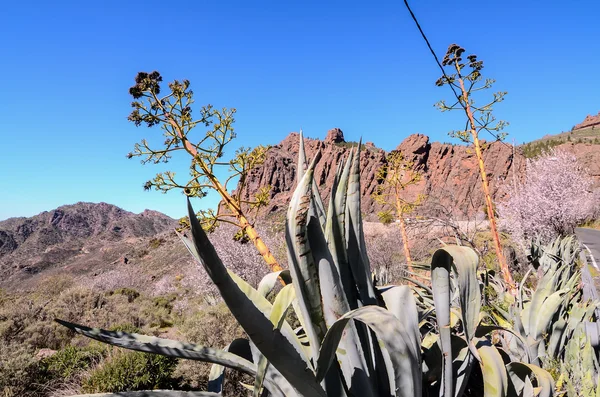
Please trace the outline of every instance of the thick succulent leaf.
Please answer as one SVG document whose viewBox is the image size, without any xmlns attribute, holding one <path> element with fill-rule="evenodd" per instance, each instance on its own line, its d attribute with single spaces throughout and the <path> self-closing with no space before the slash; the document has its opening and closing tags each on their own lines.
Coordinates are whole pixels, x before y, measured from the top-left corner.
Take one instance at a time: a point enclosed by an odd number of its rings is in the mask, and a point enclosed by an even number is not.
<svg viewBox="0 0 600 397">
<path fill-rule="evenodd" d="M 312 183 L 312 198 L 311 202 L 310 213 L 314 215 L 318 220 L 320 225 L 323 230 L 325 229 L 326 221 L 326 211 L 321 197 L 319 192 L 315 178 L 313 178 Z"/>
<path fill-rule="evenodd" d="M 387 310 L 377 306 L 366 306 L 347 313 L 331 326 L 323 342 L 317 366 L 317 378 L 322 379 L 331 364 L 335 359 L 335 353 L 345 327 L 351 319 L 362 322 L 372 329 L 377 337 L 386 363 L 386 369 L 390 382 L 390 390 L 395 390 L 395 396 L 412 397 L 421 396 L 422 380 L 420 343 L 413 343 L 415 330 L 418 326 L 418 319 L 407 316 L 401 321 Z"/>
<path fill-rule="evenodd" d="M 560 344 L 567 329 L 567 320 L 564 318 L 560 318 L 552 324 L 549 341 L 548 342 L 548 354 L 553 357 L 558 356 L 559 351 L 562 346 Z"/>
<path fill-rule="evenodd" d="M 508 390 L 508 376 L 501 356 L 497 349 L 486 341 L 479 344 L 477 350 L 481 360 L 480 364 L 483 376 L 484 386 L 484 397 L 503 397 L 507 396 Z"/>
<path fill-rule="evenodd" d="M 252 376 L 256 375 L 256 365 L 249 361 L 240 357 L 235 354 L 224 351 L 168 339 L 118 331 L 111 331 L 95 328 L 91 328 L 57 319 L 56 322 L 78 333 L 99 341 L 116 346 L 134 350 L 167 356 L 201 361 L 219 364 L 239 370 Z"/>
<path fill-rule="evenodd" d="M 478 256 L 474 250 L 468 247 L 448 245 L 443 249 L 451 255 L 453 259 L 454 268 L 458 284 L 462 320 L 466 338 L 469 343 L 474 336 L 475 331 L 479 323 L 479 314 L 481 310 L 481 296 L 477 274 L 477 268 L 479 261 Z"/>
<path fill-rule="evenodd" d="M 272 388 L 268 390 L 269 394 L 269 397 L 301 397 L 298 393 L 278 370 L 272 365 L 268 365 L 266 371 L 266 380 L 264 385 L 267 389 L 270 383 L 275 383 L 279 388 L 274 390 Z M 263 355 L 252 341 L 249 341 L 250 348 L 252 357 L 252 361 L 258 363 Z M 254 386 L 248 386 L 248 390 L 253 391 Z"/>
<path fill-rule="evenodd" d="M 269 273 L 262 278 L 258 285 L 257 290 L 259 294 L 265 297 L 273 290 L 277 283 L 277 279 L 281 279 L 286 285 L 292 283 L 290 272 L 288 269 L 283 270 Z"/>
<path fill-rule="evenodd" d="M 470 347 L 463 347 L 457 355 L 453 365 L 457 368 L 455 372 L 456 373 L 455 388 L 455 397 L 460 397 L 463 395 L 464 391 L 468 385 L 468 381 L 475 361 L 475 359 L 469 348 Z"/>
<path fill-rule="evenodd" d="M 450 278 L 450 272 L 453 261 L 451 254 L 444 249 L 439 249 L 434 253 L 431 263 L 431 275 L 433 295 L 435 305 L 436 319 L 440 335 L 439 342 L 443 357 L 442 370 L 442 387 L 440 387 L 440 396 L 453 396 L 453 375 L 451 341 L 450 316 L 451 295 Z"/>
<path fill-rule="evenodd" d="M 344 236 L 343 228 L 344 220 L 338 218 L 344 218 L 345 214 L 339 214 L 337 207 L 338 195 L 346 196 L 346 191 L 337 191 L 340 184 L 336 174 L 331 192 L 325 229 L 325 237 L 330 253 L 341 283 L 345 297 L 346 302 L 348 303 L 349 309 L 354 309 L 358 308 L 358 293 L 347 258 Z M 346 309 L 342 314 L 348 311 Z M 327 302 L 326 298 L 323 303 Z"/>
<path fill-rule="evenodd" d="M 311 205 L 310 210 L 311 214 L 317 217 L 323 229 L 325 226 L 325 211 L 323 203 L 319 193 L 317 183 L 313 177 L 312 186 L 313 200 L 311 201 Z M 302 178 L 306 172 L 306 157 L 303 133 L 300 129 L 299 140 L 299 145 L 297 169 L 297 185 L 300 185 Z"/>
<path fill-rule="evenodd" d="M 366 250 L 366 246 L 364 238 L 361 208 L 360 169 L 360 142 L 353 156 L 348 183 L 345 213 L 346 218 L 345 223 L 345 230 L 346 246 L 350 267 L 363 305 L 377 305 L 377 300 L 371 279 L 371 270 L 368 256 Z"/>
<path fill-rule="evenodd" d="M 519 396 L 521 394 L 526 384 L 526 380 L 534 376 L 537 380 L 537 384 L 540 389 L 538 396 L 541 397 L 549 397 L 554 395 L 555 388 L 554 385 L 554 381 L 551 375 L 545 370 L 537 366 L 520 362 L 512 362 L 506 365 L 507 372 L 510 378 L 511 385 Z"/>
<path fill-rule="evenodd" d="M 270 317 L 271 321 L 275 329 L 281 329 L 287 312 L 292 302 L 295 298 L 295 291 L 292 284 L 287 284 L 278 294 L 274 302 Z M 261 355 L 257 365 L 257 373 L 255 380 L 253 391 L 253 396 L 258 397 L 260 396 L 269 363 L 265 356 Z"/>
<path fill-rule="evenodd" d="M 336 217 L 339 226 L 338 228 L 344 242 L 346 241 L 346 209 L 348 185 L 350 176 L 350 171 L 352 163 L 354 150 L 351 149 L 338 181 L 335 191 L 334 201 L 335 200 Z M 343 254 L 346 254 L 345 249 Z M 346 261 L 348 260 L 346 256 Z"/>
<path fill-rule="evenodd" d="M 195 391 L 185 391 L 163 390 L 152 390 L 150 391 L 132 391 L 112 393 L 85 394 L 81 395 L 71 396 L 72 397 L 219 397 L 222 395 L 218 393 Z"/>
<path fill-rule="evenodd" d="M 325 236 L 314 218 L 310 218 L 308 228 L 307 235 L 319 273 L 321 292 L 323 299 L 323 310 L 327 327 L 332 326 L 341 316 L 350 311 L 350 307 L 347 301 L 341 278 L 329 247 L 333 244 L 327 244 Z M 364 352 L 354 323 L 351 323 L 344 332 L 338 348 L 338 360 L 346 383 L 351 389 L 353 394 L 364 396 L 374 396 L 369 379 L 369 369 L 367 365 Z M 337 222 L 332 218 L 335 214 L 333 200 L 330 200 L 326 230 L 330 235 L 330 240 L 334 240 L 332 228 L 337 228 Z"/>
<path fill-rule="evenodd" d="M 535 316 L 535 323 L 530 324 L 530 334 L 535 340 L 539 340 L 547 330 L 556 312 L 564 301 L 564 296 L 568 291 L 566 288 L 555 292 L 549 296 L 537 310 L 538 310 Z"/>
<path fill-rule="evenodd" d="M 411 288 L 407 286 L 395 286 L 388 289 L 382 294 L 386 306 L 389 311 L 396 316 L 397 319 L 403 322 L 407 321 L 409 319 L 419 318 L 416 302 Z M 409 335 L 413 344 L 418 345 L 420 344 L 421 337 L 418 325 L 417 326 L 407 327 L 409 331 Z"/>
<path fill-rule="evenodd" d="M 320 157 L 320 152 L 318 152 L 296 189 L 292 197 L 288 208 L 286 224 L 286 237 L 288 253 L 288 260 L 292 277 L 292 281 L 296 291 L 300 313 L 304 320 L 303 325 L 310 340 L 313 359 L 316 359 L 321 341 L 326 331 L 326 327 L 321 302 L 322 301 L 319 284 L 318 272 L 307 236 L 307 230 L 309 219 L 309 209 L 312 195 L 311 190 L 314 168 Z"/>
<path fill-rule="evenodd" d="M 535 335 L 534 327 L 538 320 L 538 315 L 545 301 L 554 291 L 553 287 L 557 276 L 557 272 L 550 270 L 542 276 L 542 277 L 538 282 L 537 286 L 528 307 L 527 312 L 524 311 L 521 317 L 528 316 L 528 321 L 523 320 L 523 324 L 528 335 Z"/>
<path fill-rule="evenodd" d="M 295 336 L 283 334 L 285 330 L 282 326 L 282 332 L 273 328 L 271 321 L 269 320 L 270 312 L 266 313 L 260 310 L 254 302 L 263 302 L 267 300 L 241 279 L 234 281 L 232 274 L 223 265 L 214 248 L 200 225 L 188 199 L 188 210 L 193 238 L 193 245 L 188 246 L 193 255 L 198 258 L 222 296 L 229 309 L 252 341 L 267 358 L 273 366 L 278 369 L 300 394 L 307 396 L 325 396 L 322 388 L 316 381 L 310 365 L 303 355 L 303 350 L 295 344 Z M 239 285 L 244 285 L 244 291 Z"/>
<path fill-rule="evenodd" d="M 219 364 L 213 364 L 210 371 L 207 388 L 209 392 L 222 393 L 225 367 Z M 252 359 L 248 340 L 244 338 L 238 338 L 231 342 L 224 350 L 224 351 L 232 353 L 249 361 L 253 360 Z"/>
<path fill-rule="evenodd" d="M 301 180 L 304 175 L 306 171 L 306 159 L 305 148 L 303 132 L 301 128 L 299 135 L 299 146 L 297 166 L 296 184 L 299 185 Z"/>
</svg>

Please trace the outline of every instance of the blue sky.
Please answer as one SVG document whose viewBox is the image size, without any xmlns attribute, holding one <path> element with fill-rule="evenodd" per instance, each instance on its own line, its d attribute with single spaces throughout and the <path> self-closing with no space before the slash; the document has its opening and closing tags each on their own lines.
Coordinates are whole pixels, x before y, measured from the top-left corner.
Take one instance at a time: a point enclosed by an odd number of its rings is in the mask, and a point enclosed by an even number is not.
<svg viewBox="0 0 600 397">
<path fill-rule="evenodd" d="M 159 138 L 160 130 L 130 125 L 126 120 L 131 100 L 127 92 L 137 71 L 159 70 L 167 81 L 188 78 L 192 83 L 197 103 L 237 108 L 237 138 L 232 147 L 279 143 L 289 132 L 303 128 L 308 137 L 323 137 L 329 128 L 340 127 L 349 141 L 362 138 L 390 151 L 412 132 L 426 133 L 434 140 L 451 141 L 446 132 L 462 126 L 462 116 L 438 112 L 432 105 L 438 100 L 451 98 L 447 89 L 433 85 L 440 73 L 401 1 L 358 2 L 348 1 L 179 1 L 107 1 L 85 2 L 6 1 L 0 14 L 0 72 L 2 76 L 0 116 L 0 219 L 34 214 L 79 201 L 108 202 L 137 213 L 151 208 L 175 217 L 184 215 L 184 198 L 178 193 L 143 192 L 142 185 L 164 166 L 140 165 L 138 160 L 124 157 L 141 138 Z M 450 43 L 456 42 L 485 62 L 484 75 L 497 79 L 496 89 L 509 91 L 505 101 L 496 107 L 496 117 L 510 121 L 508 141 L 519 143 L 566 130 L 600 108 L 600 45 L 599 2 L 495 1 L 412 1 L 412 7 L 440 58 Z M 171 170 L 186 173 L 188 158 L 168 164 Z M 215 205 L 216 197 L 209 197 L 196 207 Z"/>
</svg>

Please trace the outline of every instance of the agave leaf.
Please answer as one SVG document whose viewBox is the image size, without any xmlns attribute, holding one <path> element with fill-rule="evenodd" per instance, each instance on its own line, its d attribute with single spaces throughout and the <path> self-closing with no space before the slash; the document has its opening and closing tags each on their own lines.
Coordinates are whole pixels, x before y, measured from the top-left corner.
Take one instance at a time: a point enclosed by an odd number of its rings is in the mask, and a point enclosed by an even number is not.
<svg viewBox="0 0 600 397">
<path fill-rule="evenodd" d="M 285 280 L 291 281 L 289 274 L 289 270 L 269 273 L 261 281 L 262 285 L 262 293 L 256 290 L 241 278 L 234 273 L 226 269 L 228 275 L 237 286 L 256 307 L 262 312 L 265 317 L 269 317 L 272 309 L 271 303 L 267 300 L 263 294 L 268 294 L 267 290 L 275 283 L 279 275 Z M 289 339 L 299 352 L 301 352 L 305 361 L 309 362 L 308 356 L 305 353 L 295 333 L 286 321 L 282 326 L 282 333 Z M 198 262 L 203 263 L 193 242 L 186 237 L 178 233 L 180 238 L 191 254 L 195 257 Z M 259 289 L 261 286 L 259 283 Z"/>
<path fill-rule="evenodd" d="M 529 319 L 527 323 L 523 323 L 529 325 L 525 327 L 526 331 L 529 335 L 533 335 L 535 325 L 538 319 L 538 315 L 546 299 L 554 292 L 553 287 L 558 273 L 554 271 L 549 271 L 542 276 L 542 277 L 539 281 L 536 289 L 532 297 L 527 314 Z M 524 313 L 522 317 L 526 314 Z"/>
<path fill-rule="evenodd" d="M 454 269 L 458 283 L 462 320 L 467 342 L 470 342 L 474 335 L 479 322 L 479 314 L 481 310 L 481 297 L 477 275 L 477 267 L 479 262 L 479 258 L 473 249 L 465 246 L 449 246 L 442 248 L 451 255 L 453 259 Z"/>
<path fill-rule="evenodd" d="M 395 391 L 395 396 L 410 397 L 420 396 L 422 384 L 421 359 L 420 345 L 413 342 L 414 335 L 418 331 L 417 318 L 404 317 L 403 321 L 398 320 L 392 313 L 378 306 L 365 306 L 347 313 L 343 316 L 330 327 L 322 344 L 317 366 L 317 378 L 322 379 L 335 358 L 335 353 L 346 324 L 352 319 L 362 322 L 371 328 L 378 338 L 386 365 L 386 369 L 390 382 L 390 390 Z"/>
<path fill-rule="evenodd" d="M 307 230 L 309 219 L 309 209 L 312 195 L 311 190 L 314 168 L 320 157 L 320 152 L 318 152 L 296 189 L 291 199 L 287 214 L 286 227 L 286 237 L 288 253 L 288 260 L 292 277 L 292 281 L 298 297 L 297 301 L 300 309 L 299 315 L 304 319 L 303 325 L 306 333 L 309 337 L 313 359 L 316 359 L 321 341 L 326 331 L 324 316 L 321 304 L 321 297 L 317 267 L 314 261 L 307 235 Z"/>
<path fill-rule="evenodd" d="M 464 391 L 468 385 L 468 381 L 475 361 L 473 354 L 472 355 L 469 347 L 463 347 L 455 359 L 455 366 L 458 367 L 456 371 L 455 393 L 455 397 L 459 397 L 463 395 Z"/>
<path fill-rule="evenodd" d="M 259 294 L 265 297 L 272 291 L 277 283 L 277 279 L 281 278 L 285 284 L 291 284 L 292 280 L 291 279 L 290 271 L 287 269 L 283 270 L 269 273 L 262 278 L 258 285 L 257 290 Z"/>
<path fill-rule="evenodd" d="M 450 284 L 450 271 L 453 261 L 451 254 L 445 250 L 449 247 L 447 246 L 442 249 L 437 250 L 432 257 L 431 266 L 431 274 L 433 295 L 436 313 L 436 318 L 440 335 L 439 342 L 443 357 L 442 370 L 442 380 L 440 390 L 440 396 L 453 396 L 453 375 L 451 341 L 450 316 L 451 295 Z"/>
<path fill-rule="evenodd" d="M 71 396 L 72 397 L 221 397 L 219 393 L 195 391 L 185 391 L 163 390 L 153 390 L 149 391 L 131 391 L 112 393 L 85 394 L 81 395 Z"/>
<path fill-rule="evenodd" d="M 338 181 L 338 185 L 336 187 L 334 201 L 335 199 L 336 218 L 338 222 L 338 228 L 344 242 L 346 239 L 346 207 L 348 186 L 354 150 L 351 149 Z M 346 251 L 344 249 L 344 255 L 346 255 Z M 347 261 L 347 257 L 343 258 Z"/>
<path fill-rule="evenodd" d="M 311 213 L 313 213 L 319 221 L 320 226 L 324 231 L 326 223 L 326 213 L 322 199 L 319 192 L 315 178 L 313 178 L 312 183 L 312 192 L 311 209 Z"/>
<path fill-rule="evenodd" d="M 328 244 L 325 236 L 313 217 L 309 221 L 307 235 L 318 267 L 321 292 L 323 299 L 323 310 L 326 324 L 329 328 L 344 314 L 351 310 L 346 296 L 335 257 L 338 249 L 344 249 L 339 235 L 334 233 L 338 225 L 335 219 L 335 205 L 332 192 L 327 219 L 326 230 L 330 243 Z M 338 360 L 346 383 L 350 388 L 353 394 L 367 397 L 374 395 L 369 380 L 369 370 L 355 324 L 351 323 L 343 334 L 338 349 Z M 339 256 L 337 262 L 341 262 Z"/>
<path fill-rule="evenodd" d="M 345 213 L 346 218 L 345 225 L 345 230 L 346 246 L 350 267 L 363 305 L 377 305 L 377 300 L 371 280 L 371 270 L 369 260 L 366 251 L 366 246 L 364 238 L 361 208 L 360 171 L 360 142 L 353 156 L 348 183 Z"/>
<path fill-rule="evenodd" d="M 497 349 L 486 340 L 482 340 L 477 346 L 477 350 L 481 360 L 480 364 L 483 376 L 484 386 L 484 397 L 503 397 L 507 396 L 508 388 L 508 376 L 501 356 Z"/>
<path fill-rule="evenodd" d="M 213 364 L 211 367 L 207 388 L 209 392 L 213 392 L 221 394 L 223 385 L 225 366 L 218 364 Z M 252 359 L 248 340 L 243 338 L 238 338 L 231 342 L 224 350 L 224 351 L 232 353 L 249 361 L 253 360 Z"/>
<path fill-rule="evenodd" d="M 188 210 L 193 238 L 193 245 L 187 245 L 193 255 L 198 258 L 215 285 L 219 290 L 225 302 L 236 319 L 256 346 L 281 373 L 299 393 L 305 396 L 324 396 L 324 390 L 316 381 L 309 363 L 304 357 L 302 348 L 295 343 L 296 337 L 290 334 L 286 335 L 286 328 L 282 326 L 282 332 L 274 329 L 271 322 L 268 318 L 271 314 L 258 309 L 256 301 L 265 306 L 266 299 L 250 286 L 238 277 L 234 282 L 233 273 L 227 271 L 198 221 L 188 199 Z"/>
<path fill-rule="evenodd" d="M 395 315 L 397 319 L 404 322 L 410 319 L 419 318 L 415 299 L 410 287 L 406 286 L 396 286 L 386 290 L 382 295 L 387 308 L 391 313 Z M 421 340 L 421 336 L 418 326 L 414 327 L 408 327 L 409 332 L 408 335 L 410 336 L 412 344 L 419 345 Z"/>
<path fill-rule="evenodd" d="M 564 301 L 564 296 L 568 291 L 566 288 L 555 292 L 548 297 L 538 309 L 535 317 L 535 323 L 530 324 L 531 330 L 531 335 L 535 340 L 539 340 L 546 331 L 550 324 L 555 313 Z"/>
<path fill-rule="evenodd" d="M 279 389 L 275 390 L 269 389 L 269 397 L 299 397 L 298 393 L 279 371 L 272 365 L 267 365 L 265 382 L 267 380 L 278 385 Z M 249 341 L 252 359 L 253 362 L 260 362 L 261 357 L 264 357 L 253 342 Z M 252 392 L 255 386 L 248 386 L 248 389 Z M 267 388 L 268 384 L 264 384 L 265 388 Z"/>
<path fill-rule="evenodd" d="M 286 284 L 278 294 L 274 302 L 270 317 L 271 322 L 276 329 L 281 329 L 287 312 L 292 302 L 295 298 L 295 291 L 292 284 Z M 269 363 L 265 356 L 261 354 L 260 358 L 257 365 L 257 373 L 255 380 L 253 391 L 253 397 L 259 397 L 261 392 Z"/>
<path fill-rule="evenodd" d="M 227 352 L 184 342 L 132 333 L 109 331 L 97 328 L 92 329 L 88 327 L 56 319 L 56 322 L 78 333 L 101 342 L 128 349 L 157 354 L 172 357 L 189 359 L 219 364 L 239 370 L 252 376 L 256 375 L 256 366 L 251 362 L 232 353 Z"/>
<path fill-rule="evenodd" d="M 311 189 L 313 194 L 313 199 L 310 206 L 310 213 L 318 218 L 323 229 L 325 226 L 325 219 L 326 219 L 324 206 L 321 197 L 319 193 L 317 184 L 315 179 L 313 178 Z M 298 162 L 297 167 L 297 185 L 299 186 L 302 178 L 306 171 L 306 157 L 303 133 L 300 129 L 299 140 Z"/>
<path fill-rule="evenodd" d="M 299 185 L 301 180 L 304 175 L 306 171 L 306 160 L 305 147 L 303 133 L 302 129 L 300 129 L 299 138 L 299 149 L 298 154 L 296 184 Z"/>
<path fill-rule="evenodd" d="M 358 293 L 352 276 L 352 272 L 348 263 L 344 237 L 344 233 L 342 229 L 344 221 L 345 214 L 339 214 L 337 207 L 338 199 L 338 195 L 346 196 L 346 191 L 337 191 L 340 186 L 337 174 L 332 185 L 325 229 L 325 236 L 330 253 L 343 289 L 346 301 L 350 309 L 354 309 L 358 308 Z M 329 323 L 326 315 L 327 326 L 331 324 Z M 341 313 L 349 311 L 344 309 Z M 323 303 L 327 302 L 326 298 Z"/>
<path fill-rule="evenodd" d="M 431 295 L 433 295 L 433 293 L 432 289 L 423 283 L 419 281 L 412 278 L 407 277 L 403 276 L 402 279 L 403 279 L 410 282 L 423 289 Z"/>
<path fill-rule="evenodd" d="M 518 395 L 521 395 L 527 379 L 529 379 L 532 375 L 536 378 L 538 386 L 540 389 L 538 396 L 541 397 L 549 397 L 554 395 L 554 381 L 551 375 L 545 370 L 537 366 L 520 362 L 512 362 L 506 365 L 507 372 L 510 378 L 512 385 Z"/>
<path fill-rule="evenodd" d="M 559 318 L 552 326 L 550 336 L 548 343 L 548 354 L 552 357 L 556 357 L 558 354 L 561 347 L 560 343 L 567 329 L 567 320 L 564 318 Z"/>
</svg>

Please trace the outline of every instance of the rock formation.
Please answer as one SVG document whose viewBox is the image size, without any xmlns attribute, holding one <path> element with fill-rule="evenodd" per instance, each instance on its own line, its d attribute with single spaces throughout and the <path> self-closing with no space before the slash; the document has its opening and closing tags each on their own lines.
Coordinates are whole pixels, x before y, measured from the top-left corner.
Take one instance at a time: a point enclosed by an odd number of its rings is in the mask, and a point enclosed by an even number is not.
<svg viewBox="0 0 600 397">
<path fill-rule="evenodd" d="M 427 136 L 419 134 L 408 136 L 397 148 L 424 175 L 420 183 L 412 186 L 405 192 L 408 197 L 415 197 L 419 194 L 425 194 L 427 198 L 421 211 L 435 211 L 442 207 L 460 208 L 465 215 L 471 215 L 481 210 L 484 204 L 481 188 L 479 172 L 474 151 L 466 146 L 430 142 Z M 299 145 L 298 133 L 292 133 L 279 144 L 269 149 L 267 161 L 261 166 L 250 171 L 242 196 L 247 199 L 253 196 L 261 186 L 272 185 L 271 200 L 267 212 L 273 212 L 286 208 L 296 183 L 296 164 Z M 327 202 L 337 164 L 347 156 L 350 145 L 339 140 L 344 134 L 338 129 L 329 130 L 325 141 L 305 138 L 306 153 L 309 159 L 320 149 L 323 156 L 315 169 L 315 176 L 325 203 Z M 512 146 L 498 141 L 486 145 L 483 152 L 493 196 L 498 198 L 502 196 L 499 186 L 505 180 L 521 173 L 525 164 L 525 159 L 517 153 L 513 155 Z M 374 219 L 376 214 L 380 209 L 370 197 L 380 182 L 376 178 L 377 171 L 386 161 L 386 152 L 371 145 L 365 145 L 361 151 L 361 206 L 368 219 Z"/>
<path fill-rule="evenodd" d="M 599 128 L 600 124 L 600 112 L 598 112 L 598 114 L 594 116 L 588 115 L 586 117 L 582 123 L 578 124 L 573 127 L 573 131 L 590 127 Z"/>
</svg>

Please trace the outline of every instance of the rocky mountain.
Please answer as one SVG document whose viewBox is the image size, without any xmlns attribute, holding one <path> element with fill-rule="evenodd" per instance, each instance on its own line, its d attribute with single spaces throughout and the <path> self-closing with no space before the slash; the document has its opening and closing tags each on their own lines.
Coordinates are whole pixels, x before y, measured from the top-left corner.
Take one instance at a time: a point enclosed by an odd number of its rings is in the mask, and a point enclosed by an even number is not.
<svg viewBox="0 0 600 397">
<path fill-rule="evenodd" d="M 573 129 L 574 131 L 589 128 L 591 127 L 595 129 L 596 128 L 600 128 L 600 112 L 598 112 L 598 114 L 594 116 L 590 115 L 587 115 L 584 120 L 580 123 L 574 126 Z"/>
<path fill-rule="evenodd" d="M 464 213 L 469 215 L 481 210 L 484 204 L 483 198 L 480 192 L 480 178 L 476 157 L 473 150 L 466 146 L 432 142 L 425 135 L 415 134 L 406 138 L 397 147 L 423 176 L 421 183 L 409 187 L 405 193 L 408 198 L 423 194 L 427 196 L 422 211 L 438 211 L 444 208 L 461 208 Z M 296 166 L 299 144 L 299 134 L 292 133 L 279 144 L 272 147 L 264 164 L 250 171 L 242 196 L 247 199 L 253 196 L 260 186 L 272 185 L 270 205 L 267 212 L 274 212 L 286 207 L 296 182 Z M 347 156 L 351 143 L 345 142 L 342 131 L 336 128 L 329 131 L 324 141 L 304 138 L 307 157 L 313 157 L 317 150 L 321 150 L 322 157 L 316 168 L 315 177 L 326 202 L 329 196 L 337 163 Z M 510 145 L 500 142 L 487 143 L 483 151 L 492 193 L 495 198 L 502 198 L 500 186 L 506 179 L 522 173 L 526 162 L 524 157 Z M 380 182 L 376 177 L 378 169 L 385 164 L 387 154 L 384 150 L 376 148 L 372 143 L 366 143 L 361 151 L 361 203 L 363 211 L 369 218 L 374 219 L 376 212 L 380 209 L 371 196 Z"/>
<path fill-rule="evenodd" d="M 78 203 L 73 205 L 65 205 L 51 211 L 44 212 L 29 218 L 11 218 L 0 222 L 0 286 L 7 286 L 53 267 L 74 265 L 73 271 L 93 268 L 94 264 L 117 262 L 127 262 L 125 254 L 131 251 L 133 246 L 150 238 L 154 238 L 174 228 L 178 222 L 159 212 L 147 210 L 137 215 L 107 203 Z"/>
</svg>

